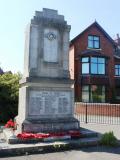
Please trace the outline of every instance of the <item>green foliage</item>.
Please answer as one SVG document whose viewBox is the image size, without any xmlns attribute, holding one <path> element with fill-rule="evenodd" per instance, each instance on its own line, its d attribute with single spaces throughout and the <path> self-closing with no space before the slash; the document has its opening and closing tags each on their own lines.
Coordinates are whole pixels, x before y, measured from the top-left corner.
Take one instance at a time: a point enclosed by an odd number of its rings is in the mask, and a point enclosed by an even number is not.
<svg viewBox="0 0 120 160">
<path fill-rule="evenodd" d="M 75 102 L 81 102 L 82 101 L 80 97 L 76 97 L 75 100 Z"/>
<path fill-rule="evenodd" d="M 103 134 L 101 139 L 100 144 L 108 146 L 117 146 L 118 144 L 117 138 L 115 137 L 113 131 L 109 131 L 111 132 L 108 132 L 104 134 Z"/>
<path fill-rule="evenodd" d="M 21 75 L 19 73 L 15 74 L 10 73 L 6 73 L 2 75 L 0 75 L 0 123 L 4 123 L 10 119 L 15 117 L 17 115 L 18 105 L 18 95 L 19 85 L 19 81 L 21 77 Z"/>
</svg>

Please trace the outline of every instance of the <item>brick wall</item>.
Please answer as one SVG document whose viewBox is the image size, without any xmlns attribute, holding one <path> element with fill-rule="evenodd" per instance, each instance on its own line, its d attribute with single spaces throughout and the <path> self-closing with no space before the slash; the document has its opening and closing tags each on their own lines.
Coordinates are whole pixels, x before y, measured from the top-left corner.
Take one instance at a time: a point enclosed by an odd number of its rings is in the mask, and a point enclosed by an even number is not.
<svg viewBox="0 0 120 160">
<path fill-rule="evenodd" d="M 87 106 L 87 114 L 90 115 L 94 115 L 107 116 L 120 117 L 120 104 L 105 104 L 95 103 L 97 104 L 91 103 L 75 103 L 75 114 L 86 114 L 86 104 Z"/>
</svg>

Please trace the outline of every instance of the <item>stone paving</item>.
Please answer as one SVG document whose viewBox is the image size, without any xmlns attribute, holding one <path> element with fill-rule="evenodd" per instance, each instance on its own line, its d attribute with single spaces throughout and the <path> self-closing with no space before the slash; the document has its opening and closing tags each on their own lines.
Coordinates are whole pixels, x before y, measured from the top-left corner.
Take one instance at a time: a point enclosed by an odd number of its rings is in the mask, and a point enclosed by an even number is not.
<svg viewBox="0 0 120 160">
<path fill-rule="evenodd" d="M 104 124 L 88 123 L 87 124 L 83 123 L 79 124 L 81 125 L 81 127 L 94 131 L 99 133 L 102 134 L 106 132 L 113 131 L 115 136 L 118 137 L 116 138 L 120 140 L 120 125 L 116 125 Z"/>
<path fill-rule="evenodd" d="M 91 147 L 87 148 L 83 148 L 76 150 L 66 151 L 62 152 L 48 153 L 43 154 L 27 155 L 27 154 L 23 156 L 11 157 L 1 158 L 1 160 L 3 159 L 4 160 L 17 160 L 15 159 L 20 160 L 120 160 L 120 148 L 114 148 L 98 147 Z"/>
</svg>

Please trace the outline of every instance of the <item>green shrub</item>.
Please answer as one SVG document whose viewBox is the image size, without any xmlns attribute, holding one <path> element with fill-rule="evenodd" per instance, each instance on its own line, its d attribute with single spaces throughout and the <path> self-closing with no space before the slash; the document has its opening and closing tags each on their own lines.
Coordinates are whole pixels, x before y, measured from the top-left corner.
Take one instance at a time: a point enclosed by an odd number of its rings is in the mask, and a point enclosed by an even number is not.
<svg viewBox="0 0 120 160">
<path fill-rule="evenodd" d="M 111 132 L 108 132 L 102 135 L 102 137 L 100 141 L 100 144 L 108 146 L 117 146 L 118 144 L 117 138 L 115 137 L 113 131 L 109 131 Z"/>
<path fill-rule="evenodd" d="M 0 75 L 0 123 L 6 123 L 9 119 L 13 119 L 17 114 L 18 106 L 18 95 L 19 85 L 19 81 L 21 77 L 21 76 L 19 73 L 15 74 L 9 73 L 5 73 L 5 74 Z"/>
</svg>

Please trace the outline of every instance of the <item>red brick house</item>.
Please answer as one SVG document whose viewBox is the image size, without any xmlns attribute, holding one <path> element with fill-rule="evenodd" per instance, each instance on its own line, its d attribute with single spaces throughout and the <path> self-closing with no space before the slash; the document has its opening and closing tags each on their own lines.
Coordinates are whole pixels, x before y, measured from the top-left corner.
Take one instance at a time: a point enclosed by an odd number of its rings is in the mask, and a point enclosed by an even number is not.
<svg viewBox="0 0 120 160">
<path fill-rule="evenodd" d="M 118 34 L 117 35 L 117 39 L 115 40 L 116 46 L 117 44 L 116 51 L 114 56 L 115 70 L 115 87 L 116 101 L 118 103 L 120 103 L 120 38 Z"/>
<path fill-rule="evenodd" d="M 69 56 L 70 60 L 70 64 L 69 66 L 71 78 L 75 80 L 75 97 L 76 101 L 89 102 L 98 102 L 102 103 L 107 102 L 120 102 L 120 54 L 119 43 L 114 41 L 106 32 L 97 22 L 95 22 L 92 24 L 82 32 L 73 39 L 71 40 Z"/>
</svg>

